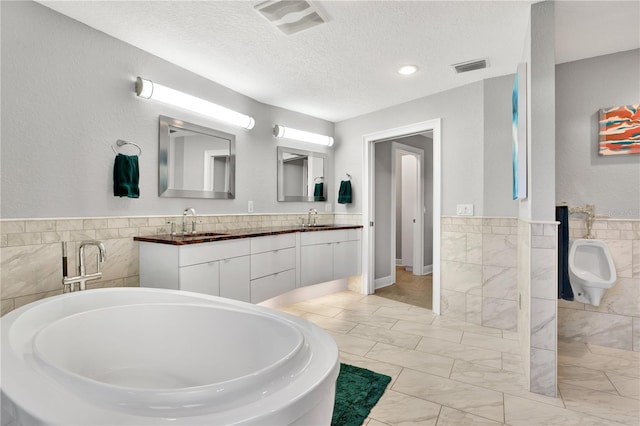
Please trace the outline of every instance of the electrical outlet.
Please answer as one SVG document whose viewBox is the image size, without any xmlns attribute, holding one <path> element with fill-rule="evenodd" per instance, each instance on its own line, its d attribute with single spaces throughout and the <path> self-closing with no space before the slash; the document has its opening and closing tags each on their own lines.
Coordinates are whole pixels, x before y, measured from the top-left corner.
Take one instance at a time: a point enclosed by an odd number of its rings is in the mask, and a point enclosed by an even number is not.
<svg viewBox="0 0 640 426">
<path fill-rule="evenodd" d="M 456 208 L 456 214 L 460 216 L 473 216 L 473 204 L 458 204 Z"/>
<path fill-rule="evenodd" d="M 254 211 L 254 202 L 252 201 L 248 201 L 248 205 L 247 209 L 248 213 L 253 213 Z"/>
<path fill-rule="evenodd" d="M 330 203 L 326 203 L 325 206 L 325 212 L 331 212 L 332 210 L 332 205 Z"/>
</svg>

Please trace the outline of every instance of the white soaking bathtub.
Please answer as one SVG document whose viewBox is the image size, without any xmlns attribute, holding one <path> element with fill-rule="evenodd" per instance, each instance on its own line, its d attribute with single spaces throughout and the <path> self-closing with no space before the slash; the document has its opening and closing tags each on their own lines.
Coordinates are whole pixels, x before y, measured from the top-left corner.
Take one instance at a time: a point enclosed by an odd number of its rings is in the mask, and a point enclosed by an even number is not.
<svg viewBox="0 0 640 426">
<path fill-rule="evenodd" d="M 9 313 L 0 319 L 2 336 L 2 425 L 12 421 L 17 425 L 58 424 L 65 425 L 223 425 L 240 424 L 257 425 L 330 424 L 339 365 L 337 347 L 331 337 L 318 327 L 302 319 L 263 307 L 208 295 L 170 290 L 139 288 L 112 288 L 71 293 L 34 302 Z"/>
</svg>

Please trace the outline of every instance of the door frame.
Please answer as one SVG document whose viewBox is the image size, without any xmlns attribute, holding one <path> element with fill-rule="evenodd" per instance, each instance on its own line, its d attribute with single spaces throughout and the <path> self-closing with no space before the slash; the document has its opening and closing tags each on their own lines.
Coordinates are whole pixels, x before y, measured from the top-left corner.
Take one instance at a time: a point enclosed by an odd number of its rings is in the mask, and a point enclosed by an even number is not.
<svg viewBox="0 0 640 426">
<path fill-rule="evenodd" d="M 375 171 L 374 144 L 379 141 L 432 131 L 433 139 L 432 147 L 433 152 L 433 290 L 432 311 L 439 315 L 441 309 L 440 292 L 440 275 L 441 201 L 441 118 L 431 120 L 415 123 L 363 135 L 363 203 L 364 207 L 363 218 L 363 246 L 366 254 L 363 258 L 362 268 L 363 276 L 361 291 L 364 294 L 373 294 L 375 290 L 374 277 L 375 256 L 374 237 L 375 212 L 374 205 L 374 183 Z"/>
<path fill-rule="evenodd" d="M 398 157 L 404 155 L 410 155 L 416 158 L 416 191 L 415 198 L 416 202 L 413 214 L 415 222 L 415 229 L 413 241 L 413 275 L 423 275 L 424 263 L 424 165 L 424 150 L 395 141 L 392 144 L 392 163 L 391 168 L 392 172 L 391 201 L 392 206 L 391 221 L 392 225 L 391 234 L 391 242 L 392 252 L 395 251 L 397 239 L 396 228 L 398 219 L 396 214 L 397 196 L 396 186 L 398 169 L 396 167 Z M 396 257 L 392 256 L 392 272 L 394 283 L 396 281 L 395 276 L 395 267 Z"/>
</svg>

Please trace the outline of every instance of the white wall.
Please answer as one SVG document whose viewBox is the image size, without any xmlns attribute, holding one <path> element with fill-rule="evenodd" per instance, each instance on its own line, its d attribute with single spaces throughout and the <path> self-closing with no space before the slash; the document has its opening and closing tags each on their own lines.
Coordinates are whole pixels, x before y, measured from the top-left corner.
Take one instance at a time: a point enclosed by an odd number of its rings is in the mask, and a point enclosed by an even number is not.
<svg viewBox="0 0 640 426">
<path fill-rule="evenodd" d="M 402 195 L 402 174 L 397 174 L 396 179 L 396 217 L 401 217 L 402 211 L 402 204 L 403 200 Z M 396 221 L 396 249 L 395 256 L 396 260 L 402 260 L 402 225 L 401 221 Z M 396 170 L 401 170 L 402 162 L 401 157 L 396 157 Z"/>
<path fill-rule="evenodd" d="M 338 175 L 344 170 L 350 170 L 358 176 L 362 174 L 363 148 L 363 135 L 435 118 L 442 118 L 442 215 L 455 215 L 457 204 L 473 203 L 475 215 L 515 217 L 518 213 L 518 204 L 511 199 L 511 92 L 514 76 L 510 75 L 491 79 L 436 94 L 341 122 L 336 123 L 335 170 Z M 336 206 L 336 212 L 362 212 L 361 180 L 355 179 L 354 186 L 354 205 Z"/>
<path fill-rule="evenodd" d="M 523 62 L 527 62 L 527 138 L 528 196 L 526 200 L 520 201 L 519 218 L 546 221 L 555 220 L 555 72 L 555 31 L 554 2 L 545 1 L 532 5 L 530 26 L 523 55 Z"/>
<path fill-rule="evenodd" d="M 402 185 L 401 189 L 402 195 L 402 211 L 400 216 L 396 216 L 396 221 L 401 221 L 402 227 L 401 233 L 402 243 L 402 265 L 406 267 L 417 267 L 413 261 L 414 254 L 413 245 L 414 239 L 419 237 L 414 235 L 415 218 L 415 212 L 417 200 L 415 196 L 418 182 L 416 175 L 418 167 L 418 163 L 415 157 L 411 155 L 401 155 L 401 169 L 396 171 L 396 175 L 401 175 Z"/>
<path fill-rule="evenodd" d="M 556 199 L 574 205 L 595 204 L 597 214 L 624 219 L 640 219 L 640 155 L 599 156 L 598 151 L 598 112 L 602 108 L 632 104 L 640 102 L 640 49 L 556 65 L 556 178 Z"/>
<path fill-rule="evenodd" d="M 483 82 L 478 82 L 429 96 L 351 119 L 336 123 L 335 130 L 337 141 L 335 145 L 335 169 L 338 176 L 345 172 L 349 172 L 356 176 L 362 176 L 363 165 L 363 135 L 442 117 L 442 215 L 454 215 L 457 203 L 473 203 L 476 207 L 476 215 L 481 215 L 483 211 L 483 164 L 481 160 L 483 155 Z M 351 181 L 354 188 L 354 204 L 345 206 L 341 205 L 336 206 L 336 212 L 362 212 L 362 180 L 355 179 Z M 510 116 L 506 124 L 510 127 Z"/>
<path fill-rule="evenodd" d="M 167 62 L 33 2 L 1 2 L 2 145 L 1 149 L 2 189 L 1 217 L 6 218 L 72 217 L 132 215 L 178 214 L 186 207 L 195 207 L 198 213 L 246 213 L 247 200 L 254 200 L 255 212 L 300 212 L 318 204 L 306 203 L 277 203 L 276 198 L 276 142 L 271 134 L 274 122 L 332 136 L 334 123 L 263 104 Z M 158 197 L 158 115 L 166 115 L 236 134 L 236 200 L 167 199 Z M 134 81 L 138 75 L 251 115 L 256 119 L 255 129 L 248 131 L 229 126 L 155 102 L 138 99 L 134 92 Z M 143 151 L 140 161 L 140 200 L 113 197 L 112 183 L 113 153 L 110 148 L 118 138 L 141 144 Z M 330 200 L 337 194 L 330 157 L 325 174 Z M 315 145 L 285 141 L 278 144 L 333 154 L 331 150 Z"/>
<path fill-rule="evenodd" d="M 484 85 L 484 190 L 484 216 L 513 217 L 518 216 L 518 202 L 512 199 L 512 158 L 511 127 L 503 124 L 511 121 L 511 96 L 515 75 L 509 75 L 485 80 Z"/>
<path fill-rule="evenodd" d="M 391 142 L 384 142 L 375 144 L 375 215 L 374 219 L 375 225 L 374 231 L 375 263 L 374 277 L 377 279 L 388 277 L 392 274 L 391 267 L 391 258 L 395 259 L 395 253 L 392 253 L 391 240 L 391 223 L 392 209 L 397 208 L 391 204 L 392 182 L 391 175 L 392 157 Z"/>
</svg>

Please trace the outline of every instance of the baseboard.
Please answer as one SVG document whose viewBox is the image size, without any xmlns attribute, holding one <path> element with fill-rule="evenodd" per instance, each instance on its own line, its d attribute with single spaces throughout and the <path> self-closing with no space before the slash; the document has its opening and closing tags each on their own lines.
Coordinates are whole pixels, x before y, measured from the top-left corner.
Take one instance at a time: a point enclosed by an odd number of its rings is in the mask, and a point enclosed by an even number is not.
<svg viewBox="0 0 640 426">
<path fill-rule="evenodd" d="M 402 266 L 402 259 L 396 259 L 396 265 L 398 266 Z"/>
<path fill-rule="evenodd" d="M 423 267 L 423 275 L 433 274 L 433 265 L 426 265 L 424 266 Z"/>
<path fill-rule="evenodd" d="M 391 275 L 384 277 L 376 279 L 375 279 L 374 283 L 375 289 L 378 289 L 394 284 L 394 280 L 392 275 Z"/>
</svg>

